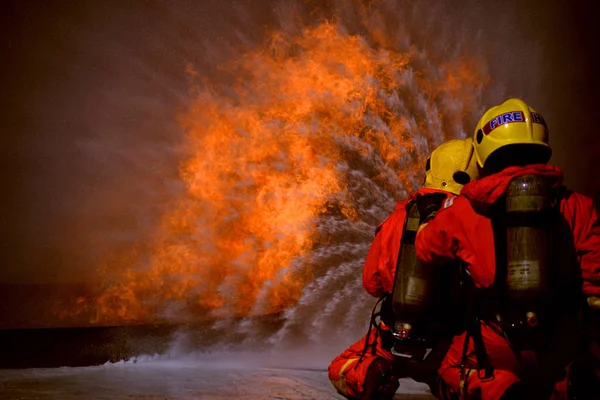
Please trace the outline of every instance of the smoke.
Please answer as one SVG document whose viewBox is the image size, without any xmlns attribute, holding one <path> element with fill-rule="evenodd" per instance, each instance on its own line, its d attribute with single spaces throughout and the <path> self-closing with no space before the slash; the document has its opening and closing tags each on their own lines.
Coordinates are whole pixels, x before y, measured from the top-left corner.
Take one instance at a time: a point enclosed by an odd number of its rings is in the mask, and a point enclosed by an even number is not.
<svg viewBox="0 0 600 400">
<path fill-rule="evenodd" d="M 444 138 L 467 136 L 482 110 L 510 96 L 522 97 L 542 113 L 549 124 L 558 165 L 569 167 L 575 145 L 565 145 L 585 127 L 579 112 L 559 99 L 574 98 L 578 86 L 570 87 L 573 73 L 559 72 L 577 52 L 571 44 L 578 36 L 556 36 L 550 28 L 563 32 L 571 26 L 559 17 L 566 15 L 567 6 L 541 7 L 543 3 L 513 4 L 502 2 L 377 1 L 311 1 L 236 2 L 226 5 L 218 1 L 172 3 L 153 0 L 140 7 L 108 2 L 95 5 L 14 6 L 12 25 L 7 25 L 9 42 L 6 64 L 13 65 L 2 77 L 2 87 L 14 95 L 8 99 L 7 125 L 14 133 L 6 145 L 15 150 L 4 159 L 5 182 L 13 195 L 4 199 L 2 281 L 55 283 L 60 282 L 98 282 L 99 266 L 120 262 L 123 270 L 146 266 L 157 230 L 173 199 L 185 196 L 186 184 L 180 177 L 181 162 L 191 157 L 184 129 L 176 117 L 186 113 L 198 94 L 193 88 L 208 87 L 220 98 L 236 99 L 230 70 L 221 67 L 258 50 L 275 31 L 285 38 L 300 36 L 302 29 L 319 27 L 326 19 L 350 36 L 363 38 L 371 49 L 414 53 L 411 69 L 436 82 L 445 81 L 454 95 L 428 103 L 418 82 L 423 76 L 407 74 L 403 113 L 415 124 L 424 116 L 441 112 L 447 117 L 420 139 L 413 134 L 414 145 L 421 149 L 415 163 Z M 320 266 L 302 291 L 296 307 L 286 311 L 285 322 L 275 341 L 291 338 L 313 342 L 328 334 L 355 336 L 361 334 L 372 302 L 362 290 L 359 273 L 373 226 L 392 210 L 394 202 L 422 179 L 416 172 L 406 177 L 410 185 L 385 189 L 369 183 L 368 167 L 346 160 L 339 168 L 346 171 L 355 209 L 363 213 L 359 222 L 333 217 L 319 219 L 316 229 L 321 236 L 331 238 L 294 263 Z M 584 162 L 580 161 L 565 172 L 577 185 L 583 185 Z M 455 73 L 455 82 L 444 78 L 448 68 L 468 60 L 472 66 L 466 73 Z M 376 165 L 389 182 L 395 172 L 381 163 Z M 490 78 L 484 89 L 472 90 L 481 76 Z M 574 133 L 563 128 L 579 122 Z M 242 328 L 254 332 L 250 320 Z M 140 264 L 126 264 L 123 259 L 134 259 Z M 379 122 L 374 118 L 366 123 L 375 127 Z M 576 73 L 585 74 L 583 66 Z"/>
<path fill-rule="evenodd" d="M 140 6 L 124 7 L 118 2 L 107 2 L 100 5 L 54 4 L 32 7 L 15 5 L 15 19 L 7 62 L 15 65 L 4 86 L 13 94 L 15 114 L 8 116 L 17 129 L 8 145 L 14 149 L 16 161 L 4 170 L 10 183 L 14 180 L 14 195 L 8 200 L 7 233 L 13 245 L 6 249 L 9 265 L 3 270 L 4 280 L 22 282 L 75 282 L 96 280 L 96 264 L 108 254 L 143 244 L 156 224 L 162 205 L 180 190 L 178 176 L 182 131 L 174 118 L 186 105 L 190 83 L 185 68 L 191 62 L 207 76 L 215 76 L 217 66 L 236 55 L 261 35 L 261 29 L 249 29 L 242 34 L 238 29 L 250 20 L 259 27 L 267 23 L 268 16 L 244 3 L 225 9 L 216 2 L 205 2 L 200 7 L 194 2 L 179 2 L 176 8 L 167 2 L 150 2 Z"/>
</svg>

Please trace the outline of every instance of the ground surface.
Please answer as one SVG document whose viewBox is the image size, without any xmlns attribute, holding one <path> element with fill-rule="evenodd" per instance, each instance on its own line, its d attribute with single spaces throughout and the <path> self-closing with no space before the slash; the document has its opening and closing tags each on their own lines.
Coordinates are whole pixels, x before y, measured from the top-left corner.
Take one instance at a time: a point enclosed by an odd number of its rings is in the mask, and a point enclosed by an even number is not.
<svg viewBox="0 0 600 400">
<path fill-rule="evenodd" d="M 334 390 L 328 380 L 326 371 L 318 368 L 299 368 L 287 369 L 266 366 L 259 361 L 253 363 L 251 359 L 235 360 L 225 357 L 197 357 L 183 360 L 163 359 L 141 359 L 136 363 L 131 362 L 108 364 L 102 366 L 50 368 L 15 370 L 0 370 L 0 399 L 30 400 L 35 399 L 59 399 L 63 400 L 80 399 L 135 399 L 160 400 L 240 399 L 343 399 Z M 403 381 L 396 399 L 432 399 L 423 386 L 412 381 Z"/>
</svg>

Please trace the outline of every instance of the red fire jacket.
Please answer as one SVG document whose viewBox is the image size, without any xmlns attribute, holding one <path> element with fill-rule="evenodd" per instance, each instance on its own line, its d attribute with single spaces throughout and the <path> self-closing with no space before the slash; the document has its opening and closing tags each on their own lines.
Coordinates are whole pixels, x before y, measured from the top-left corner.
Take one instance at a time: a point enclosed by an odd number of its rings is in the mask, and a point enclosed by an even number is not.
<svg viewBox="0 0 600 400">
<path fill-rule="evenodd" d="M 391 293 L 393 287 L 397 260 L 407 211 L 410 204 L 420 196 L 431 193 L 443 193 L 452 198 L 454 195 L 448 192 L 427 188 L 422 188 L 410 195 L 408 199 L 398 202 L 394 212 L 387 217 L 377 228 L 375 232 L 375 238 L 368 252 L 363 271 L 363 285 L 366 291 L 371 295 L 378 298 L 385 293 Z"/>
<path fill-rule="evenodd" d="M 477 287 L 488 287 L 493 284 L 495 269 L 495 256 L 493 234 L 491 220 L 484 215 L 475 212 L 473 205 L 479 207 L 493 204 L 506 190 L 511 180 L 516 177 L 529 174 L 543 175 L 553 179 L 555 188 L 561 186 L 563 174 L 559 168 L 542 164 L 523 167 L 510 167 L 498 173 L 472 182 L 464 186 L 459 197 L 447 202 L 432 221 L 421 229 L 416 238 L 416 250 L 418 258 L 425 263 L 435 263 L 458 259 L 465 262 Z M 575 192 L 565 192 L 560 201 L 560 210 L 571 229 L 583 280 L 583 291 L 586 296 L 600 295 L 600 225 L 597 212 L 590 198 Z"/>
</svg>

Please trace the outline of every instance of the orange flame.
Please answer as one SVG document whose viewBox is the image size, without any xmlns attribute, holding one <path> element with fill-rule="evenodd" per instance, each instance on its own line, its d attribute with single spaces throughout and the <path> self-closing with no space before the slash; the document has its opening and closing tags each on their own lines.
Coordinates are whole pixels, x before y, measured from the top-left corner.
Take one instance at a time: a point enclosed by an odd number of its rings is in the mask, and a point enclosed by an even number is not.
<svg viewBox="0 0 600 400">
<path fill-rule="evenodd" d="M 378 160 L 367 171 L 368 178 L 397 198 L 417 188 L 430 145 L 461 133 L 455 130 L 443 133 L 451 124 L 460 124 L 466 110 L 473 109 L 478 100 L 476 93 L 488 79 L 475 62 L 462 59 L 439 67 L 443 73 L 429 74 L 421 67 L 423 55 L 414 49 L 403 54 L 381 46 L 373 48 L 362 37 L 349 35 L 335 23 L 325 23 L 292 37 L 275 32 L 264 49 L 245 55 L 228 67 L 235 82 L 228 88 L 201 88 L 180 122 L 187 132 L 189 156 L 181 165 L 181 177 L 186 190 L 164 215 L 148 254 L 135 253 L 106 267 L 107 288 L 97 300 L 97 323 L 137 322 L 211 313 L 241 316 L 282 311 L 296 304 L 306 283 L 313 278 L 315 270 L 301 259 L 318 243 L 318 219 L 325 214 L 338 213 L 340 217 L 356 221 L 364 219 L 365 214 L 350 186 L 354 163 L 371 158 Z M 461 104 L 445 116 L 440 102 Z M 384 166 L 398 174 L 391 181 L 378 166 Z"/>
</svg>

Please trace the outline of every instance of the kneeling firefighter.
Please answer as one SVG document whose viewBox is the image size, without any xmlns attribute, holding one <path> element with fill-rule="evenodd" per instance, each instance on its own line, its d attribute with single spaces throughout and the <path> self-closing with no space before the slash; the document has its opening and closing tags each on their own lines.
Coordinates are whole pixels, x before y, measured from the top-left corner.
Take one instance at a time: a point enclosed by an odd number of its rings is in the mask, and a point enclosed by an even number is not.
<svg viewBox="0 0 600 400">
<path fill-rule="evenodd" d="M 460 195 L 446 202 L 432 220 L 422 220 L 415 242 L 418 260 L 427 265 L 441 268 L 453 260 L 460 260 L 466 265 L 471 285 L 470 307 L 464 311 L 469 315 L 466 331 L 455 337 L 439 371 L 444 387 L 444 399 L 600 399 L 600 391 L 596 375 L 588 366 L 593 363 L 580 362 L 577 355 L 582 343 L 580 317 L 586 298 L 591 305 L 600 292 L 600 226 L 596 210 L 591 199 L 562 186 L 562 170 L 547 164 L 551 154 L 546 123 L 540 114 L 519 99 L 511 99 L 485 112 L 476 127 L 473 140 L 480 178 L 464 186 Z M 418 208 L 431 207 L 427 202 Z"/>
<path fill-rule="evenodd" d="M 373 314 L 369 331 L 366 335 L 333 360 L 328 369 L 330 380 L 339 393 L 350 399 L 392 399 L 399 386 L 398 379 L 408 377 L 430 384 L 436 379 L 437 368 L 445 352 L 432 351 L 436 346 L 428 335 L 440 327 L 430 323 L 435 317 L 429 312 L 439 303 L 431 300 L 437 292 L 437 282 L 443 282 L 449 287 L 450 283 L 437 276 L 432 277 L 421 271 L 416 261 L 414 240 L 419 221 L 416 199 L 425 195 L 448 199 L 458 194 L 465 183 L 476 178 L 477 168 L 474 161 L 472 139 L 447 141 L 433 151 L 426 167 L 425 182 L 422 188 L 397 204 L 394 212 L 376 228 L 374 240 L 369 250 L 363 270 L 363 286 L 370 295 L 378 298 L 379 312 Z"/>
</svg>

